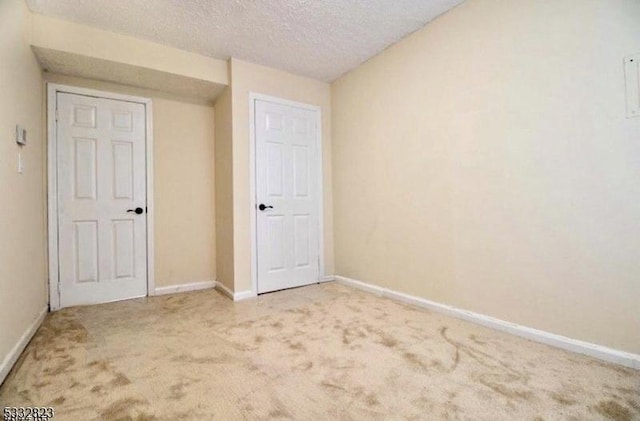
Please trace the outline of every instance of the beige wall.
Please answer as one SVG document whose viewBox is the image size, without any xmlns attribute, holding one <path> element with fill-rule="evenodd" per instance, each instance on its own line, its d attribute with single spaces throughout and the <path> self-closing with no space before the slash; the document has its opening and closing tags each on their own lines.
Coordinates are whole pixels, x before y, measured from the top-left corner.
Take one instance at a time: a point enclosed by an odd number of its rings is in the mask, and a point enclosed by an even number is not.
<svg viewBox="0 0 640 421">
<path fill-rule="evenodd" d="M 30 15 L 23 0 L 0 1 L 0 259 L 0 364 L 47 304 L 45 257 L 45 199 L 43 165 L 42 96 L 41 86 L 42 82 L 41 71 L 28 45 L 28 32 L 30 25 Z M 21 148 L 15 142 L 15 124 L 23 125 L 28 133 L 28 144 Z M 22 175 L 17 173 L 17 158 L 19 151 L 24 155 L 25 169 Z"/>
<path fill-rule="evenodd" d="M 214 110 L 212 105 L 191 103 L 186 100 L 157 92 L 90 80 L 50 74 L 46 74 L 45 79 L 51 82 L 140 96 L 150 97 L 153 102 L 154 150 L 155 253 L 155 286 L 164 286 L 214 280 L 216 275 L 214 160 Z"/>
<path fill-rule="evenodd" d="M 640 118 L 625 119 L 624 56 L 640 51 L 640 3 L 634 0 L 587 1 L 469 0 L 332 84 L 332 103 L 336 260 L 336 273 L 528 326 L 631 352 L 640 351 Z"/>
<path fill-rule="evenodd" d="M 160 286 L 202 281 L 210 281 L 216 279 L 215 204 L 214 161 L 214 112 L 213 107 L 155 98 L 154 103 L 154 167 L 155 233 L 156 284 Z"/>
<path fill-rule="evenodd" d="M 325 274 L 333 275 L 333 223 L 331 147 L 331 105 L 329 84 L 258 65 L 231 58 L 232 109 L 233 115 L 233 166 L 234 278 L 234 292 L 251 290 L 251 225 L 250 212 L 252 204 L 250 197 L 250 148 L 249 139 L 250 133 L 249 94 L 254 93 L 270 95 L 290 100 L 320 106 L 322 116 L 322 152 L 324 179 L 324 232 Z"/>
<path fill-rule="evenodd" d="M 216 256 L 217 270 L 217 280 L 233 291 L 234 285 L 233 208 L 233 178 L 232 155 L 232 101 L 231 88 L 228 87 L 217 100 L 215 106 L 215 185 L 216 217 L 215 226 L 217 250 Z"/>
</svg>

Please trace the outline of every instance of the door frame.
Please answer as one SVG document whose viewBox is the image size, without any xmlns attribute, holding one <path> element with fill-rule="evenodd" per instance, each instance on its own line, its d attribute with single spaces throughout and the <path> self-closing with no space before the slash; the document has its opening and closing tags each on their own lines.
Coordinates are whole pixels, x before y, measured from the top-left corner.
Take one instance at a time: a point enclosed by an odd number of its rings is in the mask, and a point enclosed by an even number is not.
<svg viewBox="0 0 640 421">
<path fill-rule="evenodd" d="M 47 213 L 48 253 L 49 303 L 50 311 L 60 310 L 59 267 L 58 224 L 57 189 L 57 123 L 56 109 L 58 93 L 66 93 L 142 104 L 145 108 L 146 178 L 147 213 L 145 214 L 147 223 L 147 296 L 155 296 L 154 251 L 154 222 L 153 187 L 153 139 L 152 100 L 148 98 L 128 95 L 53 83 L 47 83 Z"/>
<path fill-rule="evenodd" d="M 255 111 L 255 104 L 257 100 L 314 111 L 317 113 L 317 121 L 316 140 L 318 155 L 318 209 L 319 269 L 317 282 L 321 282 L 324 278 L 325 268 L 324 241 L 324 188 L 322 126 L 322 112 L 320 106 L 303 103 L 263 94 L 250 92 L 249 96 L 250 148 L 250 216 L 251 224 L 250 228 L 251 238 L 251 291 L 246 293 L 236 292 L 242 298 L 252 296 L 257 296 L 258 286 L 257 235 L 257 213 L 256 168 L 257 162 L 256 158 Z"/>
</svg>

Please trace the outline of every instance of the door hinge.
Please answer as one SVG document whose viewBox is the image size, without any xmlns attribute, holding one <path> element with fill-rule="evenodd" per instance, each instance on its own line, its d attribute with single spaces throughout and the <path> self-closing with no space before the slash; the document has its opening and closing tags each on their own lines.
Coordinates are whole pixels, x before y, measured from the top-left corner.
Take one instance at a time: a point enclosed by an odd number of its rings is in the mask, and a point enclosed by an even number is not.
<svg viewBox="0 0 640 421">
<path fill-rule="evenodd" d="M 57 108 L 55 110 L 55 121 L 58 122 L 59 120 L 59 112 Z"/>
</svg>

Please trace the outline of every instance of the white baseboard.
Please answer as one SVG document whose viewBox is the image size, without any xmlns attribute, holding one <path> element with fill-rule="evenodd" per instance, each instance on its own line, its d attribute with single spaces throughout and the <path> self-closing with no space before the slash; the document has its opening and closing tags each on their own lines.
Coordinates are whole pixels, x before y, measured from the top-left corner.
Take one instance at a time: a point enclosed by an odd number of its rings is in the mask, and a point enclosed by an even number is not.
<svg viewBox="0 0 640 421">
<path fill-rule="evenodd" d="M 184 292 L 193 291 L 206 289 L 215 288 L 217 283 L 214 279 L 213 281 L 206 281 L 196 282 L 184 284 L 180 284 L 168 286 L 156 287 L 155 290 L 155 296 Z"/>
<path fill-rule="evenodd" d="M 39 313 L 34 321 L 27 329 L 15 345 L 10 351 L 0 364 L 0 385 L 3 383 L 14 365 L 26 347 L 33 336 L 44 320 L 48 312 L 48 306 L 45 306 Z"/>
<path fill-rule="evenodd" d="M 246 291 L 234 292 L 232 291 L 222 283 L 218 282 L 216 286 L 218 290 L 229 298 L 234 301 L 240 301 L 245 299 L 252 298 L 256 296 L 251 290 Z"/>
<path fill-rule="evenodd" d="M 233 292 L 227 287 L 223 283 L 218 282 L 215 289 L 217 289 L 226 296 L 234 301 L 239 301 L 251 298 L 254 298 L 258 295 L 249 290 L 237 292 Z M 326 282 L 335 281 L 335 277 L 332 275 L 324 277 L 317 282 L 321 283 Z"/>
<path fill-rule="evenodd" d="M 235 292 L 234 295 L 233 300 L 235 301 L 239 301 L 251 298 L 255 298 L 257 295 L 252 292 L 253 291 L 247 290 L 245 291 Z"/>
<path fill-rule="evenodd" d="M 216 289 L 226 296 L 232 300 L 234 300 L 234 293 L 223 284 L 220 282 L 218 282 L 216 286 Z"/>
<path fill-rule="evenodd" d="M 431 310 L 488 327 L 559 348 L 636 369 L 640 369 L 640 355 L 614 349 L 536 329 L 505 321 L 500 319 L 428 300 L 345 277 L 335 275 L 336 281 L 342 284 L 363 290 L 371 293 Z"/>
</svg>

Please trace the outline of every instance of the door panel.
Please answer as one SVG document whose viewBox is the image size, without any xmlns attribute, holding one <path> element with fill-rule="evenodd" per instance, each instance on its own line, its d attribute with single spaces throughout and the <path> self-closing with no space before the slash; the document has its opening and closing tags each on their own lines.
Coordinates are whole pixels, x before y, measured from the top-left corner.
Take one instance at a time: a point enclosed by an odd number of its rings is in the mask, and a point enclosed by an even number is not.
<svg viewBox="0 0 640 421">
<path fill-rule="evenodd" d="M 112 141 L 114 184 L 113 189 L 114 195 L 114 199 L 133 199 L 133 183 L 134 177 L 133 154 L 133 146 L 131 142 Z"/>
<path fill-rule="evenodd" d="M 309 184 L 308 186 L 309 179 L 308 175 L 309 165 L 308 146 L 294 145 L 293 148 L 293 169 L 294 195 L 299 198 L 308 196 L 309 190 Z"/>
<path fill-rule="evenodd" d="M 97 221 L 76 221 L 73 226 L 74 230 L 74 250 L 73 257 L 74 261 L 72 263 L 75 268 L 74 278 L 77 283 L 97 282 L 98 278 L 98 244 Z"/>
<path fill-rule="evenodd" d="M 284 270 L 286 265 L 285 260 L 285 247 L 284 240 L 286 235 L 285 230 L 285 218 L 281 215 L 266 215 L 267 225 L 269 259 L 268 272 L 280 271 Z"/>
<path fill-rule="evenodd" d="M 281 143 L 271 142 L 267 142 L 267 161 L 269 165 L 267 167 L 267 197 L 272 198 L 283 197 L 284 193 L 284 152 L 285 146 Z"/>
<path fill-rule="evenodd" d="M 309 215 L 294 215 L 294 239 L 295 267 L 304 267 L 310 265 L 309 234 L 310 228 L 309 219 L 310 219 Z"/>
<path fill-rule="evenodd" d="M 146 140 L 145 107 L 141 104 L 63 93 L 57 93 L 58 120 L 57 125 L 57 184 L 60 307 L 105 302 L 142 296 L 147 293 L 146 214 L 137 215 L 126 210 L 146 206 Z"/>
<path fill-rule="evenodd" d="M 257 211 L 258 293 L 266 292 L 314 283 L 319 280 L 319 225 L 320 185 L 318 137 L 319 115 L 317 111 L 260 100 L 255 100 L 256 174 L 256 193 L 257 203 L 273 207 Z"/>
<path fill-rule="evenodd" d="M 74 138 L 75 147 L 74 162 L 74 172 L 72 176 L 74 177 L 75 195 L 75 199 L 96 199 L 97 177 L 96 152 L 96 139 L 80 138 Z"/>
<path fill-rule="evenodd" d="M 114 278 L 118 279 L 123 278 L 131 278 L 135 277 L 135 261 L 134 257 L 135 248 L 134 244 L 135 240 L 135 230 L 133 221 L 129 220 L 117 220 L 112 223 L 113 233 L 113 248 L 114 254 L 113 258 L 114 270 Z"/>
</svg>

